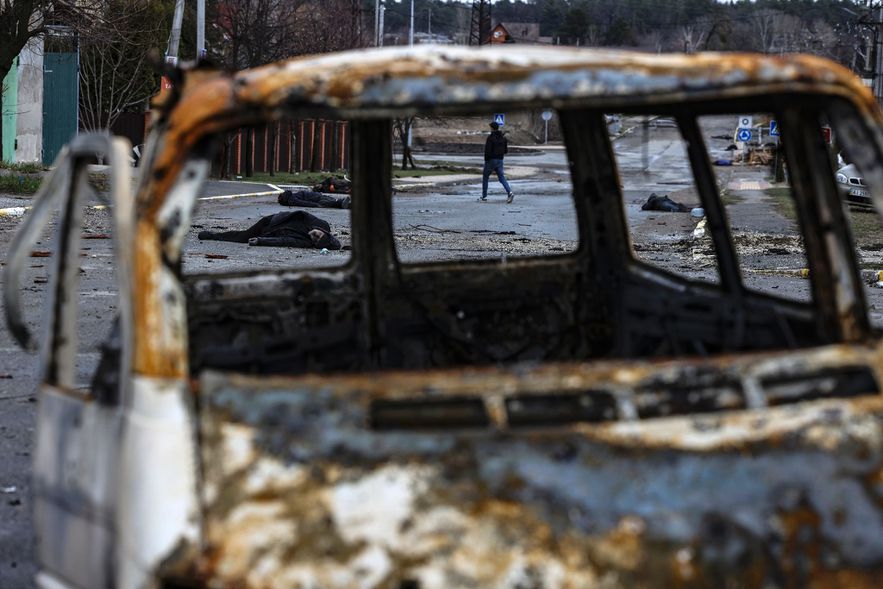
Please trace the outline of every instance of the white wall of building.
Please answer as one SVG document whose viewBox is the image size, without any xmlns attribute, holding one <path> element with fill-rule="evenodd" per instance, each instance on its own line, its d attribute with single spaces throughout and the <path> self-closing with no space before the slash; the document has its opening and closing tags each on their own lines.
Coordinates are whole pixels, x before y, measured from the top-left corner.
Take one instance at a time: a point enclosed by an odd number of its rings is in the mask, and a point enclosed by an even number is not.
<svg viewBox="0 0 883 589">
<path fill-rule="evenodd" d="M 43 38 L 35 38 L 30 41 L 20 54 L 18 73 L 18 96 L 16 129 L 17 139 L 16 162 L 40 162 L 42 158 L 43 92 Z"/>
</svg>

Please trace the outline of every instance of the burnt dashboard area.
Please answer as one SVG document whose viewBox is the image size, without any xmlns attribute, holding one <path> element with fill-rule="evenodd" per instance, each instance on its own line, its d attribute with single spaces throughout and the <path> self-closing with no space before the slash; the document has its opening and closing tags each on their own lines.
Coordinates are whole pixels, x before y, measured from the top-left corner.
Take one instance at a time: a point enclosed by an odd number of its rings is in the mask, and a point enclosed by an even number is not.
<svg viewBox="0 0 883 589">
<path fill-rule="evenodd" d="M 410 267 L 404 277 L 400 272 L 375 282 L 373 290 L 356 267 L 284 273 L 256 279 L 252 276 L 193 278 L 188 285 L 191 371 L 215 369 L 257 374 L 300 374 L 310 372 L 347 372 L 365 370 L 411 370 L 537 362 L 583 361 L 610 358 L 706 357 L 714 354 L 777 349 L 796 349 L 826 343 L 818 331 L 811 309 L 762 298 L 732 298 L 712 288 L 654 277 L 633 275 L 624 266 L 621 273 L 592 274 L 590 261 L 578 256 L 549 260 L 527 260 L 506 268 L 496 265 Z"/>
</svg>

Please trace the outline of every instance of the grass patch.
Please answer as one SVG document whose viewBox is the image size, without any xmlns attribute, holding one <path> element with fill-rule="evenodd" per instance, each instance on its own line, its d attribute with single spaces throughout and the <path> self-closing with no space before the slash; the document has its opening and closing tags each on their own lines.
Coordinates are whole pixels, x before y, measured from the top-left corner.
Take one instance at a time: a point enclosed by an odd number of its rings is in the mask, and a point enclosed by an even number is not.
<svg viewBox="0 0 883 589">
<path fill-rule="evenodd" d="M 32 194 L 36 193 L 40 186 L 42 181 L 41 177 L 30 176 L 8 175 L 0 175 L 0 193 L 25 194 Z"/>
<path fill-rule="evenodd" d="M 468 174 L 480 174 L 481 170 L 477 168 L 471 168 L 452 166 L 433 166 L 433 167 L 402 170 L 395 168 L 393 172 L 394 177 L 399 178 L 412 177 L 416 178 L 430 176 L 439 176 L 470 173 Z"/>
<path fill-rule="evenodd" d="M 797 218 L 796 208 L 790 187 L 776 187 L 767 189 L 763 192 L 768 196 L 771 197 L 775 211 L 779 214 L 792 222 L 796 222 Z"/>
<path fill-rule="evenodd" d="M 242 181 L 287 185 L 292 184 L 311 186 L 321 183 L 327 176 L 342 177 L 347 171 L 340 170 L 336 172 L 314 172 L 278 173 L 271 175 L 267 173 L 256 173 L 249 177 L 242 177 Z M 429 167 L 420 167 L 413 169 L 401 170 L 398 166 L 393 166 L 393 178 L 415 178 L 431 176 L 438 176 L 469 173 L 470 174 L 478 174 L 482 171 L 478 168 L 462 167 L 452 165 L 436 165 Z"/>
<path fill-rule="evenodd" d="M 249 177 L 241 176 L 242 181 L 263 183 L 280 184 L 295 184 L 312 186 L 321 182 L 328 176 L 332 176 L 336 177 L 344 175 L 345 171 L 332 172 L 307 172 L 288 173 L 278 172 L 273 175 L 266 173 L 256 173 Z"/>
<path fill-rule="evenodd" d="M 860 211 L 850 208 L 847 215 L 850 223 L 854 239 L 857 245 L 862 246 L 872 245 L 876 247 L 883 247 L 883 228 L 880 217 L 874 211 Z"/>
<path fill-rule="evenodd" d="M 729 192 L 725 192 L 721 197 L 721 201 L 725 206 L 729 206 L 734 205 L 741 203 L 744 199 L 741 197 L 733 194 Z"/>
<path fill-rule="evenodd" d="M 88 183 L 93 189 L 99 192 L 107 192 L 110 190 L 109 179 L 109 175 L 105 173 L 93 173 L 88 173 Z"/>
<path fill-rule="evenodd" d="M 29 174 L 41 172 L 46 169 L 42 164 L 36 163 L 12 163 L 0 161 L 0 169 L 3 169 L 25 174 Z"/>
</svg>

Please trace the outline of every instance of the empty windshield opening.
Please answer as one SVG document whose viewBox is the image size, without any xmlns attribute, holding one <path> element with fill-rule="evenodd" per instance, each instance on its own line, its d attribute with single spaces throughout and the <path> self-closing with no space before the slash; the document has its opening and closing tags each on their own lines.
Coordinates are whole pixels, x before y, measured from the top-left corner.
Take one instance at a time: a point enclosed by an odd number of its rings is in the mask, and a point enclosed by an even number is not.
<svg viewBox="0 0 883 589">
<path fill-rule="evenodd" d="M 406 263 L 478 260 L 505 260 L 526 257 L 553 257 L 574 252 L 578 246 L 578 228 L 568 161 L 557 112 L 540 108 L 531 110 L 511 110 L 466 116 L 414 117 L 394 120 L 393 189 L 392 201 L 394 239 L 398 259 Z"/>
</svg>

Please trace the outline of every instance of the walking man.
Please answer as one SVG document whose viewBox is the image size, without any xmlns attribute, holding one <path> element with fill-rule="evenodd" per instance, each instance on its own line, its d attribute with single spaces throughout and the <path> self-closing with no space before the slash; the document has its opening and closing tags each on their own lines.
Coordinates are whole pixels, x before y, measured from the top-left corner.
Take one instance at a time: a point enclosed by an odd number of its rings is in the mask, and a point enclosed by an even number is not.
<svg viewBox="0 0 883 589">
<path fill-rule="evenodd" d="M 480 201 L 485 202 L 487 198 L 488 184 L 489 178 L 492 172 L 496 173 L 498 179 L 501 184 L 507 193 L 507 203 L 511 203 L 514 199 L 514 195 L 506 179 L 503 169 L 503 160 L 506 153 L 508 152 L 507 141 L 503 134 L 499 129 L 499 124 L 495 121 L 490 123 L 492 131 L 486 141 L 485 148 L 483 175 L 482 194 Z"/>
</svg>

